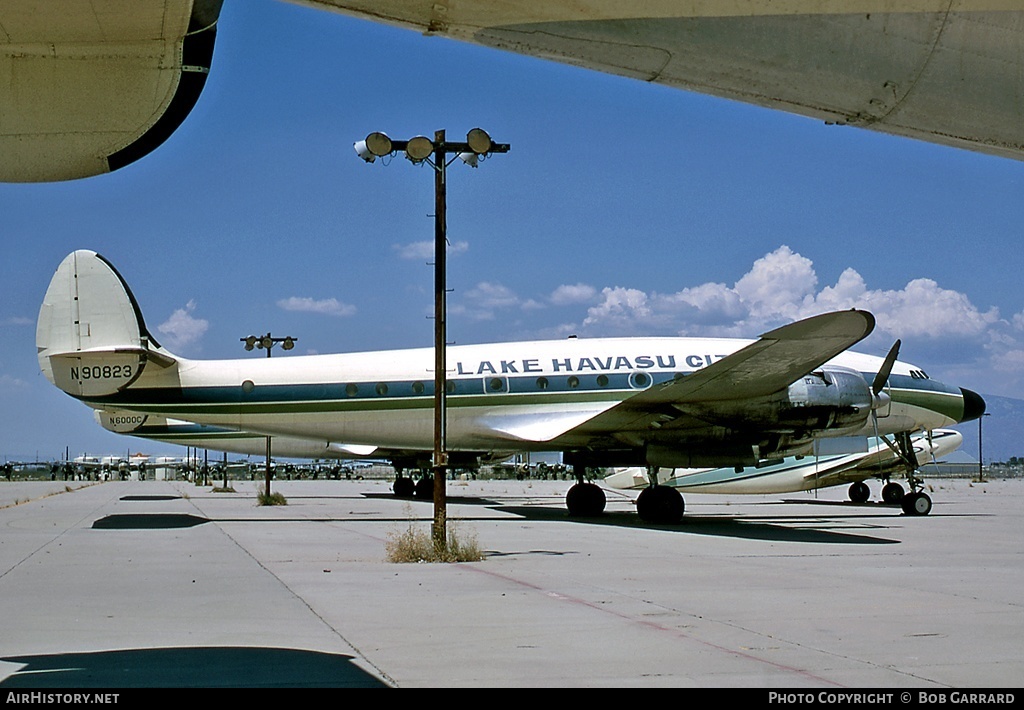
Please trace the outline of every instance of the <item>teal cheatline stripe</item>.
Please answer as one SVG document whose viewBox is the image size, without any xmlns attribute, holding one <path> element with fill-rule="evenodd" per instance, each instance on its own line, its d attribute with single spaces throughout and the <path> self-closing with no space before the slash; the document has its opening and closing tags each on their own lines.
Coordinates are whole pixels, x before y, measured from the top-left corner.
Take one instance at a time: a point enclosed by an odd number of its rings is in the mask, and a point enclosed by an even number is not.
<svg viewBox="0 0 1024 710">
<path fill-rule="evenodd" d="M 131 388 L 127 391 L 89 400 L 98 404 L 142 403 L 155 405 L 171 403 L 230 405 L 275 402 L 344 401 L 375 401 L 400 399 L 433 400 L 434 382 L 402 380 L 390 381 L 339 383 L 314 383 L 255 385 L 148 388 Z M 676 377 L 671 373 L 633 373 L 551 375 L 547 376 L 490 376 L 449 380 L 449 395 L 455 397 L 474 398 L 506 394 L 549 396 L 553 394 L 574 395 L 581 393 L 619 393 L 619 400 L 651 383 L 665 382 Z M 646 379 L 638 380 L 638 375 L 644 375 Z"/>
<path fill-rule="evenodd" d="M 754 467 L 738 472 L 733 468 L 721 468 L 699 473 L 690 474 L 670 479 L 664 484 L 680 488 L 693 488 L 724 483 L 745 482 L 803 468 L 815 466 L 817 475 L 823 477 L 832 473 L 835 468 L 842 466 L 832 465 L 847 457 L 842 455 L 823 458 L 804 457 L 800 459 L 758 468 Z"/>
<path fill-rule="evenodd" d="M 133 388 L 107 396 L 85 399 L 91 406 L 157 413 L 197 414 L 202 413 L 283 413 L 352 412 L 428 409 L 433 407 L 433 386 L 424 386 L 421 394 L 415 381 L 341 384 L 258 385 L 251 387 Z M 628 388 L 628 376 L 622 375 L 617 386 L 610 375 L 606 383 L 602 375 L 584 376 L 569 376 L 554 378 L 528 378 L 534 385 L 530 390 L 524 382 L 510 382 L 504 378 L 489 378 L 498 381 L 492 388 L 486 378 L 455 381 L 448 401 L 450 407 L 550 404 L 597 402 L 618 403 L 637 390 Z"/>
</svg>

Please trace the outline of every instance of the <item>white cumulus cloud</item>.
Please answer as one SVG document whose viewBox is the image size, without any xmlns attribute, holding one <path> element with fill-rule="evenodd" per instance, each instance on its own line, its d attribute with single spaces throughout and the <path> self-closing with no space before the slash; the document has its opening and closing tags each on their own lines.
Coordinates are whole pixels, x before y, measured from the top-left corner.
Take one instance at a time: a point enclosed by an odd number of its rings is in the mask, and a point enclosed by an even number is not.
<svg viewBox="0 0 1024 710">
<path fill-rule="evenodd" d="M 173 349 L 190 346 L 196 343 L 208 330 L 209 324 L 207 320 L 193 317 L 192 313 L 196 310 L 196 304 L 194 300 L 190 300 L 185 307 L 175 310 L 168 319 L 157 327 L 158 331 L 169 339 L 167 345 Z"/>
<path fill-rule="evenodd" d="M 550 297 L 550 301 L 555 305 L 565 305 L 590 302 L 594 299 L 597 293 L 596 289 L 588 284 L 578 283 L 574 285 L 560 285 L 553 291 Z"/>
<path fill-rule="evenodd" d="M 397 253 L 400 258 L 409 260 L 416 259 L 432 259 L 434 255 L 434 242 L 431 240 L 402 244 L 394 244 L 392 248 Z M 470 245 L 465 241 L 459 241 L 448 244 L 447 255 L 452 256 L 458 255 L 467 252 Z"/>
<path fill-rule="evenodd" d="M 276 303 L 282 310 L 297 312 L 307 312 L 340 317 L 352 316 L 356 311 L 356 307 L 352 305 L 343 303 L 334 298 L 322 299 L 315 299 L 307 297 L 298 297 L 295 296 L 280 300 Z"/>
</svg>

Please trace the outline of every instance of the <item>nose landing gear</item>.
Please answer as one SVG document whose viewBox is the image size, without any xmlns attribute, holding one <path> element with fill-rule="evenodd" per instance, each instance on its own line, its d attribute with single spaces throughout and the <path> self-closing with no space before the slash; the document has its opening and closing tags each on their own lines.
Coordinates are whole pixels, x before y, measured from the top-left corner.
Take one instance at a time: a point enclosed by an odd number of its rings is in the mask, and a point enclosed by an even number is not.
<svg viewBox="0 0 1024 710">
<path fill-rule="evenodd" d="M 895 437 L 896 445 L 889 443 L 887 439 L 882 438 L 893 450 L 905 465 L 907 482 L 910 487 L 911 491 L 901 497 L 899 501 L 902 509 L 906 515 L 921 516 L 928 515 L 932 508 L 932 502 L 930 498 L 923 490 L 924 481 L 917 476 L 920 466 L 915 453 L 910 436 L 910 432 L 899 432 Z"/>
</svg>

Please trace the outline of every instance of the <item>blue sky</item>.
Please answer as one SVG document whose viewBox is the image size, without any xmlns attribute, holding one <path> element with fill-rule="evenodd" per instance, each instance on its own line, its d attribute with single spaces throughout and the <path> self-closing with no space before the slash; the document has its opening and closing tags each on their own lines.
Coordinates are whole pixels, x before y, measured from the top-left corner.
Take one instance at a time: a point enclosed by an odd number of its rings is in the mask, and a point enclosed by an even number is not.
<svg viewBox="0 0 1024 710">
<path fill-rule="evenodd" d="M 297 351 L 322 353 L 432 345 L 432 271 L 422 243 L 432 241 L 433 181 L 430 169 L 398 158 L 369 165 L 356 158 L 351 145 L 376 129 L 400 139 L 444 129 L 453 141 L 478 125 L 512 149 L 471 169 L 457 162 L 449 169 L 449 338 L 456 343 L 604 335 L 756 335 L 789 320 L 834 308 L 865 307 L 877 314 L 879 328 L 859 349 L 881 355 L 900 337 L 903 357 L 938 379 L 987 393 L 1024 398 L 1024 305 L 1020 285 L 1024 163 L 860 130 L 437 38 L 271 0 L 228 0 L 222 13 L 212 71 L 203 95 L 185 124 L 157 152 L 113 174 L 60 184 L 0 185 L 3 254 L 0 281 L 0 457 L 12 459 L 149 449 L 154 447 L 101 431 L 89 410 L 59 392 L 37 372 L 33 325 L 42 296 L 58 262 L 74 248 L 94 248 L 113 262 L 132 286 L 150 327 L 165 346 L 187 357 L 245 357 L 239 337 L 267 332 L 298 337 Z"/>
</svg>

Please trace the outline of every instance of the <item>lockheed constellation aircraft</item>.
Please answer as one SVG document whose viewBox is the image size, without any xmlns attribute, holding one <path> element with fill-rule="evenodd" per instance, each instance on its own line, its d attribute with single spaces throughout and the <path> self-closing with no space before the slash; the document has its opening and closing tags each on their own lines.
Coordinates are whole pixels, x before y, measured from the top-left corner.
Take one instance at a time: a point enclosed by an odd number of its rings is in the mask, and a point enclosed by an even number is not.
<svg viewBox="0 0 1024 710">
<path fill-rule="evenodd" d="M 711 338 L 600 338 L 452 346 L 446 353 L 452 372 L 448 381 L 447 445 L 451 466 L 468 465 L 522 451 L 560 451 L 579 479 L 566 496 L 569 512 L 582 516 L 602 511 L 606 502 L 601 488 L 584 480 L 588 467 L 647 466 L 652 480 L 638 501 L 638 513 L 648 520 L 677 520 L 684 512 L 677 489 L 658 484 L 658 469 L 758 465 L 782 457 L 810 453 L 817 440 L 890 435 L 910 474 L 917 466 L 910 435 L 978 418 L 986 405 L 975 392 L 934 381 L 918 367 L 897 360 L 898 342 L 885 358 L 847 351 L 872 331 L 875 318 L 863 310 L 824 313 L 776 329 L 755 340 Z M 433 349 L 252 359 L 189 360 L 161 348 L 147 328 L 134 295 L 116 269 L 95 251 L 79 250 L 67 256 L 58 267 L 45 294 L 37 325 L 37 350 L 42 373 L 60 389 L 95 409 L 163 417 L 258 434 L 319 442 L 319 447 L 362 447 L 402 469 L 428 457 L 433 448 Z M 927 514 L 932 504 L 915 476 L 909 474 L 908 513 Z"/>
<path fill-rule="evenodd" d="M 453 39 L 800 114 L 832 124 L 855 126 L 1020 159 L 1024 154 L 1024 11 L 1019 0 L 922 0 L 901 3 L 888 0 L 635 0 L 627 3 L 604 0 L 473 0 L 298 0 L 303 4 Z M 213 63 L 215 39 L 222 0 L 3 0 L 0 11 L 0 180 L 13 182 L 66 180 L 112 171 L 147 155 L 175 131 L 197 102 Z"/>
</svg>

